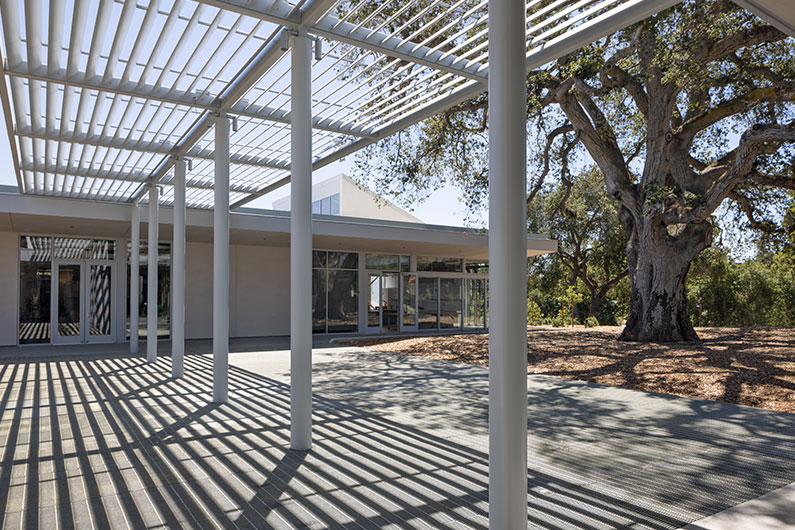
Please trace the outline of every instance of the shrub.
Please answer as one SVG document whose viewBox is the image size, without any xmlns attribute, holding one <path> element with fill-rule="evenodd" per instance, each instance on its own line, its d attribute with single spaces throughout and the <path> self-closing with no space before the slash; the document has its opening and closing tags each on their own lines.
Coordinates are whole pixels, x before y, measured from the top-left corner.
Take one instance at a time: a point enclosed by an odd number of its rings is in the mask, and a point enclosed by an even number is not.
<svg viewBox="0 0 795 530">
<path fill-rule="evenodd" d="M 527 318 L 528 324 L 535 325 L 541 324 L 544 318 L 540 307 L 534 300 L 529 300 L 527 306 Z"/>
<path fill-rule="evenodd" d="M 585 325 L 587 328 L 596 327 L 600 325 L 599 322 L 596 317 L 590 316 L 588 317 L 587 317 L 585 321 Z"/>
</svg>

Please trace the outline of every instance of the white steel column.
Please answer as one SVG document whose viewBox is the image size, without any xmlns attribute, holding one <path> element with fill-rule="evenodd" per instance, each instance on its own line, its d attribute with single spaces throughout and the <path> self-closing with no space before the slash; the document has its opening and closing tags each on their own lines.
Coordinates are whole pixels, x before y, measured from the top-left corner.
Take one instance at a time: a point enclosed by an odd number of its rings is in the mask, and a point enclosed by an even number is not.
<svg viewBox="0 0 795 530">
<path fill-rule="evenodd" d="M 158 295 L 158 228 L 159 190 L 156 185 L 151 185 L 149 191 L 148 214 L 148 232 L 147 245 L 148 249 L 147 262 L 147 362 L 155 362 L 157 355 L 157 317 Z"/>
<path fill-rule="evenodd" d="M 139 346 L 139 301 L 140 287 L 139 283 L 140 253 L 140 210 L 138 204 L 134 203 L 132 206 L 131 219 L 131 238 L 130 277 L 129 306 L 130 310 L 130 354 L 137 354 Z"/>
<path fill-rule="evenodd" d="M 312 249 L 311 208 L 311 152 L 312 148 L 311 131 L 311 42 L 304 31 L 293 39 L 291 58 L 291 236 L 290 256 L 291 360 L 290 366 L 291 380 L 291 448 L 295 450 L 307 450 L 311 448 L 312 428 L 312 331 L 311 322 L 312 300 L 311 255 Z"/>
<path fill-rule="evenodd" d="M 171 327 L 172 349 L 172 377 L 177 378 L 183 377 L 184 370 L 185 275 L 185 224 L 186 208 L 185 204 L 186 196 L 186 162 L 182 157 L 175 159 L 174 171 L 173 235 L 172 255 L 172 318 Z"/>
<path fill-rule="evenodd" d="M 527 348 L 526 315 L 526 159 L 525 0 L 489 0 L 489 7 L 489 257 L 490 300 L 489 369 L 489 512 L 490 528 L 496 530 L 527 528 Z"/>
<path fill-rule="evenodd" d="M 214 119 L 215 134 L 214 161 L 215 170 L 214 191 L 214 228 L 213 251 L 213 403 L 225 403 L 228 399 L 228 356 L 229 334 L 229 168 L 229 122 L 225 112 L 220 112 Z"/>
</svg>

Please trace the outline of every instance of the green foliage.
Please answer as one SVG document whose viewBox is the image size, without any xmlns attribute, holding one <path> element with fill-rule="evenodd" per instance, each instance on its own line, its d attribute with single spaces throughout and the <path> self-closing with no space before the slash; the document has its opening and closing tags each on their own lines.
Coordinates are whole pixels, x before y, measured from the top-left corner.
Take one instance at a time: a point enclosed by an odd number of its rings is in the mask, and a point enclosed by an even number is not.
<svg viewBox="0 0 795 530">
<path fill-rule="evenodd" d="M 598 320 L 594 317 L 588 316 L 585 321 L 585 325 L 587 328 L 598 327 L 600 324 Z"/>
<path fill-rule="evenodd" d="M 533 325 L 538 325 L 543 324 L 544 316 L 539 305 L 533 300 L 528 298 L 527 307 L 527 316 L 528 324 Z"/>
<path fill-rule="evenodd" d="M 744 327 L 758 325 L 783 326 L 795 326 L 795 257 L 791 249 L 777 253 L 768 260 L 761 259 L 738 262 L 732 259 L 727 249 L 722 247 L 715 247 L 703 252 L 693 263 L 688 279 L 688 302 L 694 324 L 698 326 L 717 326 Z"/>
</svg>

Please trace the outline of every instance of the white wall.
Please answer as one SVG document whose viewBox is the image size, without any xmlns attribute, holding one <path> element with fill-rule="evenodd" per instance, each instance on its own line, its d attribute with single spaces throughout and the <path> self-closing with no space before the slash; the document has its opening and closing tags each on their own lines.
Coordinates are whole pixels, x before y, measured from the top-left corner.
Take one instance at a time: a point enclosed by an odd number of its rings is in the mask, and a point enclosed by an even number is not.
<svg viewBox="0 0 795 530">
<path fill-rule="evenodd" d="M 289 334 L 289 248 L 234 245 L 230 245 L 230 337 L 245 337 Z M 188 242 L 186 246 L 186 339 L 208 339 L 212 337 L 212 243 Z"/>
<path fill-rule="evenodd" d="M 290 298 L 289 287 L 289 248 L 235 245 L 233 249 L 234 259 L 234 283 L 232 287 L 235 302 L 232 310 L 235 315 L 236 328 L 233 336 L 243 337 L 275 335 L 289 335 L 290 320 L 289 315 L 289 302 Z"/>
<path fill-rule="evenodd" d="M 336 194 L 340 194 L 340 215 L 349 217 L 418 223 L 422 221 L 401 208 L 381 198 L 375 193 L 359 188 L 353 180 L 341 174 L 312 185 L 312 200 L 316 201 Z M 273 209 L 290 211 L 290 197 L 286 196 L 273 202 Z"/>
<path fill-rule="evenodd" d="M 341 178 L 340 194 L 340 215 L 344 216 L 360 218 L 419 223 L 423 222 L 404 210 L 380 198 L 375 193 L 359 188 L 350 178 L 345 177 Z"/>
<path fill-rule="evenodd" d="M 212 337 L 212 294 L 213 254 L 212 243 L 186 242 L 186 249 L 185 326 L 185 338 L 190 339 Z"/>
<path fill-rule="evenodd" d="M 18 248 L 19 244 L 19 234 L 11 232 L 0 232 L 0 301 L 4 301 L 0 305 L 0 346 L 11 345 L 16 345 L 18 332 L 18 320 L 19 262 Z"/>
</svg>

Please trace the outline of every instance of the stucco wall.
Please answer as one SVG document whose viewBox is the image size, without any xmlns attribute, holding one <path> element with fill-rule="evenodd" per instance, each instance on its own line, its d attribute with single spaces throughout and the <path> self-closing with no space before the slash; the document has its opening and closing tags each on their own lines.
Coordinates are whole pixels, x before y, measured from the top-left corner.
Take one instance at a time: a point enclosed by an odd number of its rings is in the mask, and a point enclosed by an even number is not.
<svg viewBox="0 0 795 530">
<path fill-rule="evenodd" d="M 289 335 L 289 248 L 246 246 L 233 246 L 234 262 L 234 305 L 232 309 L 235 315 L 236 328 L 233 335 L 241 337 L 277 335 Z"/>
<path fill-rule="evenodd" d="M 18 247 L 19 243 L 18 234 L 11 232 L 0 232 L 0 279 L 0 300 L 4 301 L 0 305 L 0 346 L 7 345 L 15 345 L 17 341 L 17 315 L 19 275 L 18 269 L 19 263 Z"/>
<path fill-rule="evenodd" d="M 186 249 L 185 326 L 186 339 L 207 338 L 212 338 L 212 297 L 213 251 L 211 243 L 186 242 Z"/>
<path fill-rule="evenodd" d="M 289 248 L 230 245 L 230 337 L 245 337 L 289 334 Z M 188 242 L 186 246 L 186 339 L 206 339 L 212 337 L 212 244 Z"/>
<path fill-rule="evenodd" d="M 343 177 L 340 184 L 340 215 L 359 218 L 419 223 L 420 220 L 408 212 L 392 204 L 380 199 L 376 194 L 360 188 L 350 179 Z"/>
</svg>

